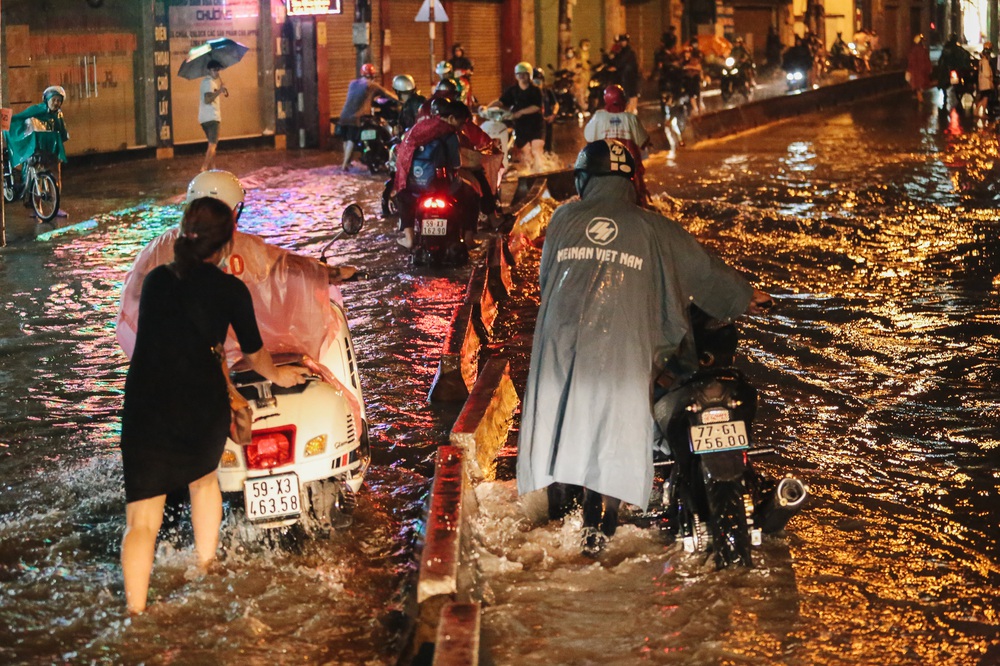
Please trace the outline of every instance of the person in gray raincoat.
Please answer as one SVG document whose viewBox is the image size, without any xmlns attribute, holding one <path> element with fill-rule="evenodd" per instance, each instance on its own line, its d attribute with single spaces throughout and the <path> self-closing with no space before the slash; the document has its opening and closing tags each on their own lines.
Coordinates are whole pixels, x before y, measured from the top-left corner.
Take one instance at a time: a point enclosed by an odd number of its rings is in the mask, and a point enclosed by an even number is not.
<svg viewBox="0 0 1000 666">
<path fill-rule="evenodd" d="M 584 488 L 584 553 L 595 556 L 615 530 L 620 500 L 645 508 L 652 488 L 654 423 L 652 409 L 652 381 L 666 360 L 674 355 L 684 369 L 698 368 L 687 308 L 692 302 L 716 319 L 731 319 L 749 310 L 760 311 L 771 299 L 710 253 L 679 224 L 635 204 L 634 162 L 626 147 L 616 140 L 590 142 L 578 156 L 575 168 L 577 189 L 582 199 L 560 206 L 551 217 L 542 251 L 540 271 L 541 296 L 523 408 L 517 467 L 518 491 L 522 494 L 549 487 L 551 518 L 559 515 L 553 490 L 563 484 Z"/>
</svg>

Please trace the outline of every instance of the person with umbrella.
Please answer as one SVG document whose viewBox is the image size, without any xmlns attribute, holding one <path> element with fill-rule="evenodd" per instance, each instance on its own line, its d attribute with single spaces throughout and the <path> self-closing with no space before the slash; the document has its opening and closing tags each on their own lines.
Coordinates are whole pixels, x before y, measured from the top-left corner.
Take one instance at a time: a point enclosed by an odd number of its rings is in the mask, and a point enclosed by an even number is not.
<svg viewBox="0 0 1000 666">
<path fill-rule="evenodd" d="M 194 80 L 201 79 L 198 120 L 204 130 L 208 145 L 201 171 L 213 170 L 221 122 L 221 107 L 220 96 L 228 97 L 229 93 L 220 76 L 221 70 L 239 63 L 249 48 L 229 38 L 220 38 L 210 40 L 190 50 L 187 57 L 180 67 L 178 73 L 183 79 Z"/>
<path fill-rule="evenodd" d="M 212 60 L 206 66 L 208 73 L 202 80 L 200 90 L 198 120 L 205 133 L 208 143 L 205 157 L 200 171 L 214 170 L 216 153 L 221 122 L 221 105 L 219 97 L 224 96 L 228 97 L 228 90 L 222 82 L 220 75 L 222 67 L 219 62 Z"/>
</svg>

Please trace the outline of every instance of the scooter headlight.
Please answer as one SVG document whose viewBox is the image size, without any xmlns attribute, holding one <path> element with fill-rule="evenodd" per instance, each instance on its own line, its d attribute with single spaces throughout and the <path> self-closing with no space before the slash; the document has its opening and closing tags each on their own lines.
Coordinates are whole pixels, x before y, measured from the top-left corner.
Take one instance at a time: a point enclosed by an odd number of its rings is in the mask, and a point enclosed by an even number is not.
<svg viewBox="0 0 1000 666">
<path fill-rule="evenodd" d="M 725 61 L 725 66 L 728 68 L 733 68 L 735 65 L 735 59 L 731 57 L 728 57 Z"/>
<path fill-rule="evenodd" d="M 790 72 L 786 74 L 786 80 L 791 81 L 795 80 L 794 79 L 794 74 Z"/>
<path fill-rule="evenodd" d="M 803 73 L 801 72 L 795 72 L 794 75 L 794 80 L 797 81 L 801 81 L 804 77 Z"/>
<path fill-rule="evenodd" d="M 308 457 L 322 454 L 327 450 L 327 434 L 323 434 L 309 440 L 305 445 L 304 456 Z"/>
</svg>

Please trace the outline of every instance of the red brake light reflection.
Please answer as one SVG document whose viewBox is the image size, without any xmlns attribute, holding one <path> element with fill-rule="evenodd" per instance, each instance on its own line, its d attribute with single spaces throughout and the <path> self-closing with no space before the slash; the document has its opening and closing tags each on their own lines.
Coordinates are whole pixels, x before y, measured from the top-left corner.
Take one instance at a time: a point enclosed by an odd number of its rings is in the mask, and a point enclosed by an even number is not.
<svg viewBox="0 0 1000 666">
<path fill-rule="evenodd" d="M 295 429 L 293 425 L 285 427 L 258 431 L 254 431 L 252 435 L 252 443 L 244 448 L 248 469 L 267 469 L 287 464 L 293 461 L 294 455 Z"/>
<path fill-rule="evenodd" d="M 443 198 L 437 197 L 429 197 L 422 202 L 422 206 L 425 210 L 430 209 L 445 209 L 447 206 L 447 202 Z"/>
</svg>

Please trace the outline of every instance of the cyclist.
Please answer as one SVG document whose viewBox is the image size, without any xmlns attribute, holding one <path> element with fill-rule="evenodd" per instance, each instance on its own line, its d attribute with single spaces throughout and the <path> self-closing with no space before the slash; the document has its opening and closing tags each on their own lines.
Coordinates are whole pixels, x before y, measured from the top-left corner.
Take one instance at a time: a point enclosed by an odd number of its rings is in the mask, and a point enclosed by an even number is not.
<svg viewBox="0 0 1000 666">
<path fill-rule="evenodd" d="M 29 107 L 11 117 L 11 131 L 5 133 L 11 157 L 11 166 L 17 168 L 38 153 L 45 165 L 54 171 L 57 183 L 61 189 L 61 163 L 67 160 L 63 144 L 69 138 L 61 108 L 67 94 L 61 86 L 53 85 L 43 91 L 43 102 Z M 66 216 L 65 212 L 60 210 L 58 214 L 61 218 Z"/>
</svg>

